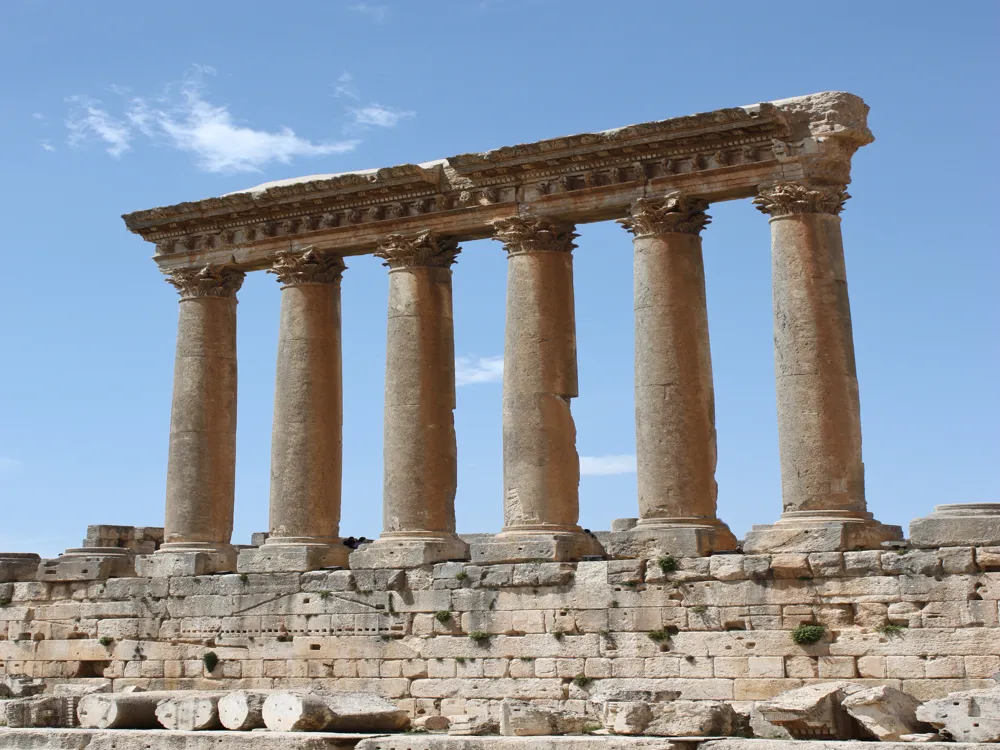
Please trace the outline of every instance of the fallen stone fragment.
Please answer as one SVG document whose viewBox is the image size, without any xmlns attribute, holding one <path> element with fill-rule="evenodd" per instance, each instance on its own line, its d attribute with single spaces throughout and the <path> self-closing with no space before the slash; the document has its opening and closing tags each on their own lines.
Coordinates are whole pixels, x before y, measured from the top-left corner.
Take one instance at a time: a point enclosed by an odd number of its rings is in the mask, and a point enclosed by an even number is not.
<svg viewBox="0 0 1000 750">
<path fill-rule="evenodd" d="M 365 693 L 341 693 L 330 695 L 283 691 L 267 696 L 262 711 L 266 728 L 277 731 L 385 732 L 401 731 L 409 726 L 409 718 L 405 711 L 381 696 Z"/>
<path fill-rule="evenodd" d="M 758 704 L 758 709 L 766 721 L 783 728 L 795 739 L 819 740 L 824 739 L 836 740 L 868 737 L 860 726 L 841 706 L 842 699 L 865 688 L 848 682 L 832 682 L 809 685 L 782 693 L 768 701 Z"/>
<path fill-rule="evenodd" d="M 263 706 L 270 692 L 238 690 L 228 694 L 219 700 L 217 708 L 220 722 L 226 729 L 237 731 L 246 731 L 264 727 Z"/>
<path fill-rule="evenodd" d="M 962 691 L 948 694 L 945 698 L 928 701 L 916 709 L 916 718 L 932 725 L 956 741 L 965 742 L 1000 742 L 1000 686 L 991 689 Z"/>
<path fill-rule="evenodd" d="M 80 700 L 77 710 L 80 725 L 85 728 L 110 729 L 148 729 L 160 727 L 156 714 L 157 704 L 161 701 L 173 697 L 174 693 L 166 691 L 103 694 L 93 694 L 85 696 Z"/>
<path fill-rule="evenodd" d="M 486 716 L 461 714 L 449 716 L 450 726 L 447 734 L 454 736 L 476 736 L 495 735 L 499 733 L 499 724 L 496 719 Z"/>
<path fill-rule="evenodd" d="M 28 697 L 40 694 L 45 690 L 45 685 L 42 680 L 21 676 L 15 676 L 7 675 L 0 682 L 0 698 L 21 698 Z"/>
<path fill-rule="evenodd" d="M 603 725 L 615 734 L 624 735 L 638 735 L 643 734 L 653 718 L 653 714 L 648 703 L 640 701 L 634 702 L 617 702 L 604 705 L 615 707 L 613 711 L 609 710 L 604 713 L 608 722 Z"/>
<path fill-rule="evenodd" d="M 717 701 L 685 701 L 670 702 L 652 707 L 653 718 L 645 729 L 644 733 L 651 736 L 676 737 L 731 736 L 741 736 L 747 734 L 748 728 L 739 715 L 728 703 Z"/>
<path fill-rule="evenodd" d="M 155 710 L 156 718 L 165 729 L 188 731 L 197 731 L 218 729 L 222 727 L 219 719 L 218 704 L 223 695 L 219 693 L 184 692 L 175 694 L 170 698 L 160 701 Z"/>
<path fill-rule="evenodd" d="M 307 693 L 278 692 L 267 696 L 263 706 L 262 713 L 266 728 L 275 731 L 295 732 L 324 731 L 333 720 L 333 713 L 323 696 Z"/>
<path fill-rule="evenodd" d="M 433 715 L 417 717 L 412 723 L 413 728 L 430 732 L 447 731 L 452 723 L 447 716 Z"/>
<path fill-rule="evenodd" d="M 916 734 L 930 728 L 916 719 L 916 711 L 922 703 L 909 694 L 885 685 L 860 690 L 844 698 L 840 704 L 871 735 L 882 741 L 895 741 L 905 734 Z"/>
<path fill-rule="evenodd" d="M 505 736 L 533 736 L 575 734 L 582 732 L 588 718 L 584 715 L 518 700 L 505 699 L 501 704 L 500 713 L 500 735 Z"/>
<path fill-rule="evenodd" d="M 936 733 L 918 733 L 916 734 L 904 734 L 900 735 L 899 740 L 903 742 L 914 743 L 923 743 L 938 742 L 942 740 L 941 736 Z"/>
<path fill-rule="evenodd" d="M 78 726 L 76 711 L 80 696 L 59 696 L 49 695 L 5 700 L 5 724 L 11 728 L 72 728 Z"/>
</svg>

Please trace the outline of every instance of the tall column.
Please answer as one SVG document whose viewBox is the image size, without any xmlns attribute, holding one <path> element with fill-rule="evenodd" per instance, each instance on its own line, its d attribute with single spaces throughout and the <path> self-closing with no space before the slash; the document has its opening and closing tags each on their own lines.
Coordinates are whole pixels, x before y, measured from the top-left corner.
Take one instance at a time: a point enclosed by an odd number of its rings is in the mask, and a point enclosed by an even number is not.
<svg viewBox="0 0 1000 750">
<path fill-rule="evenodd" d="M 201 269 L 175 270 L 166 280 L 180 292 L 179 315 L 168 457 L 164 543 L 145 569 L 137 565 L 140 574 L 158 575 L 214 572 L 235 569 L 236 553 L 230 542 L 233 528 L 237 413 L 236 296 L 246 274 L 240 269 L 224 266 L 207 266 Z"/>
<path fill-rule="evenodd" d="M 883 541 L 903 538 L 900 527 L 878 524 L 866 508 L 860 420 L 860 407 L 844 256 L 839 215 L 848 196 L 842 187 L 813 187 L 796 184 L 781 184 L 762 188 L 754 202 L 771 220 L 775 364 L 783 509 L 782 517 L 774 525 L 754 527 L 746 539 L 746 551 L 830 551 L 875 548 Z"/>
<path fill-rule="evenodd" d="M 635 375 L 636 446 L 639 517 L 636 527 L 622 534 L 613 533 L 607 543 L 608 551 L 624 556 L 669 554 L 679 556 L 697 556 L 736 548 L 736 538 L 717 517 L 717 484 L 715 478 L 717 455 L 713 382 L 709 338 L 704 266 L 700 233 L 709 222 L 707 201 L 679 194 L 641 199 L 632 206 L 630 217 L 619 221 L 634 237 Z"/>
<path fill-rule="evenodd" d="M 504 528 L 495 538 L 473 545 L 472 560 L 480 563 L 532 559 L 569 560 L 604 552 L 598 542 L 578 526 L 580 469 L 570 399 L 578 395 L 572 253 L 575 235 L 573 225 L 550 220 L 514 217 L 494 222 L 494 238 L 504 243 L 508 256 L 505 350 L 503 385 L 503 428 Z"/>
<path fill-rule="evenodd" d="M 468 559 L 468 546 L 456 536 L 455 499 L 457 484 L 457 453 L 454 414 L 456 396 L 451 267 L 460 251 L 455 240 L 427 232 L 413 238 L 394 234 L 384 237 L 375 253 L 389 269 L 389 295 L 384 424 L 384 529 L 379 539 L 351 554 L 352 568 L 383 568 L 416 567 L 441 561 Z"/>
<path fill-rule="evenodd" d="M 281 286 L 281 303 L 272 443 L 269 538 L 260 548 L 241 551 L 238 567 L 240 572 L 305 571 L 337 565 L 347 566 L 349 550 L 339 537 L 342 481 L 342 370 L 340 284 L 345 265 L 341 256 L 309 250 L 278 253 L 269 272 L 275 274 Z"/>
</svg>

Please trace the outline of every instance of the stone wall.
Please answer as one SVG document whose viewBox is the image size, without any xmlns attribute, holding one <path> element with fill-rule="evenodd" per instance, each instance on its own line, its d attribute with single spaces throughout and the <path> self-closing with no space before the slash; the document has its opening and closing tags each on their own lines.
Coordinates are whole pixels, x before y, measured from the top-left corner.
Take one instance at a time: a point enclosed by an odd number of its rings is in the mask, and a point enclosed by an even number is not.
<svg viewBox="0 0 1000 750">
<path fill-rule="evenodd" d="M 128 685 L 173 689 L 300 686 L 321 681 L 328 689 L 373 691 L 390 697 L 415 714 L 484 712 L 505 697 L 562 702 L 578 709 L 597 689 L 679 690 L 683 699 L 760 700 L 809 682 L 843 678 L 895 686 L 924 700 L 958 690 L 994 686 L 991 676 L 1000 669 L 1000 548 L 955 548 L 770 555 L 721 554 L 703 558 L 546 563 L 482 566 L 454 562 L 410 570 L 351 570 L 161 578 L 129 578 L 61 583 L 30 581 L 0 584 L 0 655 L 2 672 L 55 681 L 110 678 L 116 691 Z M 796 645 L 791 634 L 803 623 L 824 624 L 826 633 L 813 645 Z M 212 651 L 219 662 L 209 674 L 203 657 Z"/>
</svg>

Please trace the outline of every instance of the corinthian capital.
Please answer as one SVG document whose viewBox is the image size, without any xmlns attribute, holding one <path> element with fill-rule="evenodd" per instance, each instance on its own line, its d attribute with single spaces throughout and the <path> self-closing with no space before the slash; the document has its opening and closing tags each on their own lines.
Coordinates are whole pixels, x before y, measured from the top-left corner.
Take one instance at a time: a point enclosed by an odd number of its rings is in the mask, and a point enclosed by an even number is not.
<svg viewBox="0 0 1000 750">
<path fill-rule="evenodd" d="M 279 283 L 286 285 L 292 285 L 310 283 L 338 283 L 346 266 L 341 256 L 330 253 L 320 253 L 310 249 L 303 253 L 290 250 L 277 253 L 274 257 L 272 266 L 267 272 L 277 275 Z"/>
<path fill-rule="evenodd" d="M 844 203 L 851 197 L 842 186 L 813 188 L 798 184 L 789 183 L 760 187 L 758 196 L 752 201 L 758 210 L 773 217 L 797 214 L 824 213 L 836 215 L 843 211 Z"/>
<path fill-rule="evenodd" d="M 712 219 L 705 212 L 708 206 L 708 201 L 678 193 L 660 197 L 640 198 L 632 205 L 629 218 L 617 220 L 625 229 L 637 237 L 670 233 L 685 233 L 698 235 Z"/>
<path fill-rule="evenodd" d="M 576 246 L 573 240 L 578 237 L 573 224 L 544 218 L 537 219 L 521 217 L 511 217 L 497 220 L 492 223 L 494 230 L 494 239 L 503 242 L 508 253 L 536 252 L 571 252 Z"/>
<path fill-rule="evenodd" d="M 407 236 L 399 234 L 390 234 L 380 240 L 374 255 L 385 260 L 384 265 L 391 269 L 417 267 L 449 268 L 455 261 L 457 255 L 461 252 L 455 239 L 448 237 L 440 237 L 431 231 L 414 236 Z"/>
<path fill-rule="evenodd" d="M 171 272 L 165 281 L 177 289 L 182 299 L 204 297 L 234 297 L 242 285 L 245 275 L 244 271 L 234 266 L 216 265 L 208 265 L 200 269 L 178 269 Z"/>
</svg>

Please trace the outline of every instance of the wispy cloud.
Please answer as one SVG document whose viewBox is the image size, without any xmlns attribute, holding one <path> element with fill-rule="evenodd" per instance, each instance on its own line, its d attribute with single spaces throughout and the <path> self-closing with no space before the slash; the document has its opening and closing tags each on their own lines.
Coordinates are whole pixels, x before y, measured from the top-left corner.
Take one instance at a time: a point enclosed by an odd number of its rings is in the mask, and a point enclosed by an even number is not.
<svg viewBox="0 0 1000 750">
<path fill-rule="evenodd" d="M 396 126 L 401 119 L 412 118 L 416 113 L 412 111 L 402 110 L 375 103 L 367 106 L 350 108 L 354 124 L 363 127 L 378 127 L 391 128 Z"/>
<path fill-rule="evenodd" d="M 383 5 L 376 5 L 365 2 L 361 2 L 349 6 L 351 10 L 369 18 L 377 23 L 382 23 L 388 18 L 388 7 Z"/>
<path fill-rule="evenodd" d="M 23 465 L 21 462 L 15 459 L 7 457 L 0 457 L 0 477 L 10 475 L 18 471 Z"/>
<path fill-rule="evenodd" d="M 481 357 L 477 358 L 466 356 L 456 358 L 456 385 L 460 386 L 498 381 L 503 377 L 503 357 Z"/>
<path fill-rule="evenodd" d="M 50 141 L 46 140 L 42 140 L 40 143 L 41 148 L 46 151 L 51 152 L 55 152 L 56 148 L 52 145 Z"/>
<path fill-rule="evenodd" d="M 127 122 L 112 115 L 102 107 L 102 101 L 79 95 L 66 99 L 71 105 L 70 114 L 65 123 L 69 131 L 68 143 L 74 147 L 96 139 L 105 143 L 107 152 L 114 158 L 119 158 L 131 148 L 130 144 L 133 134 Z"/>
<path fill-rule="evenodd" d="M 334 86 L 334 96 L 338 98 L 345 97 L 355 100 L 359 100 L 359 95 L 353 83 L 354 79 L 350 72 L 344 72 L 338 78 Z"/>
<path fill-rule="evenodd" d="M 580 456 L 580 467 L 581 475 L 593 476 L 627 474 L 636 473 L 636 457 L 632 455 L 610 455 L 606 456 Z"/>
</svg>

